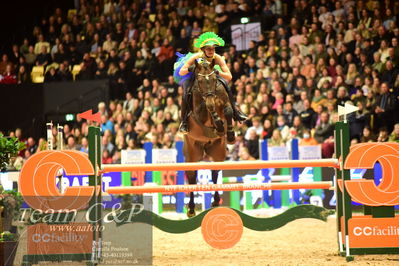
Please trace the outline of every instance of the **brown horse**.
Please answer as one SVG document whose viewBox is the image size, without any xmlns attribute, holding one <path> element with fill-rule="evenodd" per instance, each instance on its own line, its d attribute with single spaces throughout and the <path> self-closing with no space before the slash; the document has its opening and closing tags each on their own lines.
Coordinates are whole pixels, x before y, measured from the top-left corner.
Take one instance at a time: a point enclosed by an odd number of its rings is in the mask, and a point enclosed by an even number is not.
<svg viewBox="0 0 399 266">
<path fill-rule="evenodd" d="M 191 109 L 188 120 L 189 131 L 184 138 L 184 153 L 186 162 L 197 162 L 202 160 L 207 157 L 213 161 L 224 161 L 226 157 L 226 132 L 234 134 L 232 130 L 232 120 L 233 112 L 225 87 L 218 78 L 214 70 L 214 59 L 211 64 L 204 60 L 203 64 L 195 62 L 196 67 L 194 71 L 195 79 L 191 92 L 192 96 Z M 194 192 L 190 192 L 190 198 L 187 215 L 190 217 L 195 216 Z M 197 171 L 186 171 L 189 184 L 196 184 Z M 219 194 L 216 190 L 214 197 L 214 201 L 212 206 L 218 206 L 220 199 Z M 212 177 L 213 183 L 217 183 L 218 170 L 212 170 Z"/>
</svg>

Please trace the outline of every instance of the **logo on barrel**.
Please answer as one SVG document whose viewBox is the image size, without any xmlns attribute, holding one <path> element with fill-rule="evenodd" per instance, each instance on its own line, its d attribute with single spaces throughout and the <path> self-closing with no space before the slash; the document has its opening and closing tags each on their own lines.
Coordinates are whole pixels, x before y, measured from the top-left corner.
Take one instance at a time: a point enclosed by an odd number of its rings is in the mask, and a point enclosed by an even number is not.
<svg viewBox="0 0 399 266">
<path fill-rule="evenodd" d="M 95 192 L 94 186 L 79 186 L 67 187 L 62 194 L 57 187 L 56 181 L 60 171 L 64 171 L 68 175 L 94 175 L 94 169 L 90 161 L 85 153 L 71 150 L 55 151 L 50 150 L 36 153 L 29 158 L 25 163 L 21 171 L 19 179 L 19 189 L 25 201 L 31 208 L 41 210 L 44 212 L 48 210 L 81 209 L 86 207 L 91 197 Z"/>
<path fill-rule="evenodd" d="M 369 206 L 394 206 L 399 204 L 399 149 L 399 143 L 363 143 L 352 146 L 349 154 L 346 159 L 344 166 L 345 169 L 373 169 L 375 164 L 377 161 L 381 164 L 382 170 L 382 178 L 379 186 L 375 185 L 374 181 L 365 179 L 349 180 L 345 181 L 345 186 L 347 191 L 354 201 Z M 339 185 L 342 190 L 342 181 L 340 180 Z"/>
<path fill-rule="evenodd" d="M 206 214 L 202 222 L 201 227 L 202 232 L 204 240 L 211 246 L 217 249 L 227 249 L 233 247 L 241 238 L 243 231 L 243 223 L 240 216 L 233 210 L 228 208 L 222 207 L 218 207 L 220 208 L 213 209 Z"/>
</svg>

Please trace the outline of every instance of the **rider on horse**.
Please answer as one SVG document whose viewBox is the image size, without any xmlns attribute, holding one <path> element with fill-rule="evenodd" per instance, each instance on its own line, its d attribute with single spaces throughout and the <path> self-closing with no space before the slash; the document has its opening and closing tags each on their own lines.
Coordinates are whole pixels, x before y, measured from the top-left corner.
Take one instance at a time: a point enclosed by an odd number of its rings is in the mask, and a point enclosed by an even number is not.
<svg viewBox="0 0 399 266">
<path fill-rule="evenodd" d="M 183 79 L 183 84 L 184 91 L 181 114 L 182 116 L 182 121 L 180 127 L 180 131 L 187 134 L 189 130 L 188 125 L 189 103 L 189 94 L 194 81 L 193 75 L 189 75 L 194 65 L 195 60 L 205 60 L 210 63 L 215 59 L 215 71 L 217 74 L 218 79 L 224 86 L 228 94 L 231 105 L 233 108 L 233 119 L 237 121 L 243 121 L 247 119 L 247 116 L 237 109 L 233 95 L 227 83 L 232 79 L 232 75 L 226 64 L 224 58 L 216 53 L 215 52 L 215 46 L 224 46 L 225 43 L 223 39 L 213 32 L 207 32 L 200 35 L 198 39 L 195 41 L 194 46 L 201 49 L 201 52 L 191 54 L 184 64 L 176 74 L 181 77 L 185 77 L 189 76 L 189 78 Z"/>
</svg>

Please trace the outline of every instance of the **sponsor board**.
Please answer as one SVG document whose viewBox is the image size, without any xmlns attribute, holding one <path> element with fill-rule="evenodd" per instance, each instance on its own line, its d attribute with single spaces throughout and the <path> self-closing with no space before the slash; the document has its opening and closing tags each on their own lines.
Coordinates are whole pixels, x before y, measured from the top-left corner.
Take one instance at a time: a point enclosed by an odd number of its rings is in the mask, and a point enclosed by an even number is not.
<svg viewBox="0 0 399 266">
<path fill-rule="evenodd" d="M 392 247 L 399 247 L 399 216 L 394 217 L 390 218 L 372 218 L 372 216 L 367 215 L 365 216 L 356 216 L 348 220 L 348 230 L 350 242 L 349 244 L 351 248 L 355 248 Z M 344 222 L 343 217 L 341 217 L 342 231 L 343 231 Z"/>
<path fill-rule="evenodd" d="M 37 224 L 28 226 L 27 252 L 32 255 L 39 254 L 62 254 L 85 253 L 92 253 L 91 249 L 93 236 L 92 226 L 88 223 L 70 223 L 68 224 Z"/>
</svg>

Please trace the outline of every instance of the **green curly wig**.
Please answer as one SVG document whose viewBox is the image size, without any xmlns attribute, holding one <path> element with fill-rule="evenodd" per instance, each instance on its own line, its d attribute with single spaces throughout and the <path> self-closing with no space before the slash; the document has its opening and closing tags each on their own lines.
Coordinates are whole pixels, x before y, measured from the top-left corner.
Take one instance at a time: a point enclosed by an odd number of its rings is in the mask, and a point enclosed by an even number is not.
<svg viewBox="0 0 399 266">
<path fill-rule="evenodd" d="M 213 32 L 206 32 L 202 34 L 201 34 L 197 40 L 195 41 L 194 46 L 197 48 L 201 48 L 205 46 L 212 46 L 216 45 L 219 46 L 223 46 L 225 45 L 225 41 L 223 39 Z"/>
</svg>

